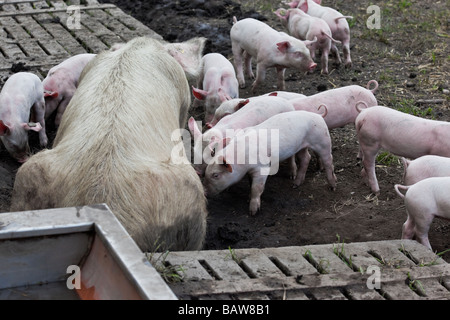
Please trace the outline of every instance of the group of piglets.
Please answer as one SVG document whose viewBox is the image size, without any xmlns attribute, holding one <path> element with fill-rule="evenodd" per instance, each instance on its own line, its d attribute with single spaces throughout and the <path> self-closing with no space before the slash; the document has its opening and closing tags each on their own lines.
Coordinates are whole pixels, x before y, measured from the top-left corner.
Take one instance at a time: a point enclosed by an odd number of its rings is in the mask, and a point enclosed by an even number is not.
<svg viewBox="0 0 450 320">
<path fill-rule="evenodd" d="M 62 115 L 76 90 L 81 72 L 90 60 L 94 58 L 96 54 L 79 54 L 64 61 L 50 70 L 47 76 L 42 82 L 34 73 L 20 72 L 13 75 L 6 81 L 0 93 L 0 138 L 11 156 L 21 163 L 26 162 L 31 154 L 28 142 L 28 130 L 39 132 L 39 140 L 42 147 L 47 146 L 48 141 L 45 122 L 56 109 L 55 125 L 59 126 Z"/>
<path fill-rule="evenodd" d="M 303 183 L 310 159 L 309 148 L 317 154 L 325 171 L 328 182 L 333 191 L 337 187 L 333 167 L 329 130 L 351 124 L 355 125 L 360 148 L 357 156 L 362 159 L 363 168 L 361 173 L 375 195 L 380 192 L 375 172 L 375 161 L 377 153 L 382 149 L 403 157 L 405 169 L 404 183 L 408 186 L 395 185 L 396 192 L 405 200 L 408 216 L 403 228 L 403 238 L 414 238 L 431 249 L 427 235 L 429 227 L 434 217 L 450 218 L 450 202 L 445 191 L 450 187 L 450 124 L 445 121 L 430 120 L 411 115 L 386 107 L 378 106 L 374 94 L 378 87 L 376 80 L 370 80 L 365 88 L 355 85 L 332 89 L 309 96 L 283 91 L 277 91 L 244 99 L 237 98 L 225 101 L 216 108 L 214 116 L 203 134 L 193 117 L 189 119 L 188 126 L 194 138 L 194 156 L 203 160 L 194 164 L 199 175 L 204 176 L 205 194 L 213 196 L 240 181 L 247 173 L 251 180 L 250 205 L 250 215 L 256 214 L 261 206 L 261 195 L 271 168 L 288 159 L 290 168 L 290 178 L 294 179 L 294 188 Z M 260 135 L 262 131 L 266 133 L 275 129 L 276 135 Z M 255 161 L 250 161 L 252 149 L 256 154 Z M 412 161 L 404 158 L 417 159 Z"/>
<path fill-rule="evenodd" d="M 379 194 L 380 190 L 375 172 L 375 159 L 380 148 L 396 155 L 416 160 L 412 161 L 404 160 L 405 171 L 404 182 L 407 186 L 395 185 L 395 189 L 399 196 L 404 198 L 408 218 L 403 227 L 402 238 L 410 239 L 414 237 L 421 243 L 431 249 L 428 239 L 428 231 L 434 217 L 439 217 L 450 220 L 450 202 L 448 196 L 448 190 L 450 190 L 450 124 L 446 121 L 430 120 L 408 114 L 384 106 L 377 106 L 367 109 L 363 109 L 355 121 L 356 130 L 362 155 L 363 166 L 362 175 L 366 178 L 373 193 Z"/>
<path fill-rule="evenodd" d="M 191 88 L 196 99 L 194 106 L 199 105 L 202 100 L 205 106 L 205 117 L 208 124 L 214 115 L 214 105 L 238 97 L 239 92 L 238 87 L 245 88 L 244 68 L 247 75 L 254 80 L 252 87 L 252 93 L 265 81 L 267 68 L 277 68 L 277 90 L 285 91 L 284 75 L 286 68 L 292 68 L 304 72 L 311 72 L 318 66 L 314 61 L 316 50 L 320 49 L 322 53 L 322 73 L 328 74 L 328 53 L 334 53 L 337 62 L 342 63 L 336 44 L 342 43 L 346 68 L 351 66 L 350 49 L 350 32 L 346 18 L 352 18 L 343 15 L 334 9 L 322 6 L 320 0 L 305 0 L 288 3 L 292 8 L 288 10 L 280 9 L 275 12 L 290 33 L 280 32 L 262 22 L 252 18 L 238 20 L 233 16 L 233 25 L 230 31 L 230 36 L 235 67 L 222 55 L 215 53 L 205 55 L 202 61 L 201 75 L 196 87 Z M 256 60 L 256 77 L 252 70 L 252 59 Z"/>
<path fill-rule="evenodd" d="M 314 62 L 316 50 L 320 49 L 322 53 L 321 61 L 322 73 L 328 74 L 328 53 L 334 54 L 337 63 L 342 63 L 336 44 L 342 43 L 345 62 L 345 67 L 351 67 L 350 46 L 350 36 L 349 25 L 345 18 L 353 18 L 349 16 L 344 16 L 336 10 L 321 5 L 321 0 L 302 0 L 289 3 L 290 9 L 279 9 L 274 13 L 280 18 L 282 23 L 287 29 L 290 35 L 284 32 L 280 32 L 260 21 L 250 18 L 239 20 L 233 17 L 233 26 L 230 31 L 231 42 L 238 82 L 241 88 L 245 87 L 244 68 L 248 76 L 255 80 L 252 85 L 252 92 L 264 82 L 267 68 L 277 68 L 277 90 L 285 90 L 284 76 L 286 68 L 293 68 L 300 71 L 311 72 L 318 65 Z M 252 59 L 256 59 L 256 77 L 253 73 L 251 63 Z"/>
<path fill-rule="evenodd" d="M 198 174 L 204 177 L 205 194 L 212 196 L 238 182 L 247 174 L 251 177 L 250 214 L 255 215 L 260 208 L 260 198 L 269 174 L 274 174 L 282 161 L 289 160 L 290 178 L 294 180 L 294 187 L 301 185 L 304 181 L 310 158 L 309 149 L 319 156 L 320 163 L 325 171 L 330 188 L 336 190 L 336 177 L 334 173 L 329 130 L 354 123 L 362 107 L 367 108 L 377 106 L 377 101 L 374 94 L 379 84 L 374 80 L 370 80 L 366 88 L 354 85 L 329 90 L 310 96 L 284 91 L 277 91 L 244 99 L 237 98 L 225 101 L 216 107 L 213 119 L 206 125 L 209 129 L 203 132 L 193 117 L 189 119 L 188 125 L 194 140 L 194 165 Z"/>
</svg>

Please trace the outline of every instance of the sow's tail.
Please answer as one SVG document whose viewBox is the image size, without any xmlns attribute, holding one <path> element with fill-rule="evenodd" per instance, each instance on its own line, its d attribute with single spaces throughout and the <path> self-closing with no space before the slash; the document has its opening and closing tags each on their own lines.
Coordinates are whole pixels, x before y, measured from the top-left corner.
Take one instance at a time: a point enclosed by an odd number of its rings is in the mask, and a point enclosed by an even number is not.
<svg viewBox="0 0 450 320">
<path fill-rule="evenodd" d="M 411 186 L 405 186 L 398 184 L 397 183 L 394 187 L 394 188 L 396 192 L 402 199 L 406 197 L 405 196 L 401 191 L 404 191 L 406 193 L 410 187 Z"/>
</svg>

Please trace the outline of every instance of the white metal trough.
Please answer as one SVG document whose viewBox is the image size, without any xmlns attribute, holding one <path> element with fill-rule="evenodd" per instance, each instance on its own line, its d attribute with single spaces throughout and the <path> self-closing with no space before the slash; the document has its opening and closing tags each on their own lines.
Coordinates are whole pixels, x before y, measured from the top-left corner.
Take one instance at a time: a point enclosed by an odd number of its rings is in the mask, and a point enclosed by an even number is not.
<svg viewBox="0 0 450 320">
<path fill-rule="evenodd" d="M 100 205 L 9 213 L 0 213 L 0 299 L 162 299 L 166 300 L 177 298 L 106 205 Z"/>
</svg>

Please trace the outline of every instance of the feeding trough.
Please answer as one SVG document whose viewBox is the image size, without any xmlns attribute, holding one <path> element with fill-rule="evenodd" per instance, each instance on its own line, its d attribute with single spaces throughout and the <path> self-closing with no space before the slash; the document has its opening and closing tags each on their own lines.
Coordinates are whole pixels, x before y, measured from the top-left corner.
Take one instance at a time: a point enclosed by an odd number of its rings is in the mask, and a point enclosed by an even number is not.
<svg viewBox="0 0 450 320">
<path fill-rule="evenodd" d="M 89 206 L 9 213 L 0 213 L 0 299 L 172 299 L 176 297 L 147 259 L 123 227 L 105 204 Z"/>
</svg>

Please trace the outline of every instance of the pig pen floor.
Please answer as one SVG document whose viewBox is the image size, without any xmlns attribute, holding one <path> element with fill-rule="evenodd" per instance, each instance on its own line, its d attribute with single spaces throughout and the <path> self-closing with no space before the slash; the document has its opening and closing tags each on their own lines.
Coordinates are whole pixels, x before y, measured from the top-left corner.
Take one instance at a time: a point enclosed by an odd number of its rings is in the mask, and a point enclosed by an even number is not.
<svg viewBox="0 0 450 320">
<path fill-rule="evenodd" d="M 15 72 L 24 71 L 35 72 L 43 78 L 51 67 L 74 55 L 84 53 L 97 53 L 110 48 L 113 44 L 128 41 L 137 36 L 150 36 L 161 39 L 163 38 L 112 4 L 99 4 L 96 0 L 74 1 L 12 0 L 14 1 L 0 1 L 0 75 L 3 79 Z"/>
<path fill-rule="evenodd" d="M 264 248 L 217 250 L 208 250 L 196 252 L 173 252 L 157 261 L 163 261 L 166 266 L 182 266 L 184 278 L 183 282 L 171 284 L 173 290 L 181 299 L 248 299 L 449 299 L 449 264 L 413 241 L 376 241 L 299 246 L 286 246 L 284 242 L 276 243 L 280 248 L 271 248 L 268 239 Z M 13 0 L 0 2 L 0 81 L 2 85 L 11 74 L 21 71 L 32 72 L 43 78 L 50 68 L 73 55 L 86 52 L 97 53 L 110 47 L 115 43 L 127 41 L 135 37 L 144 35 L 162 38 L 153 31 L 112 4 L 99 4 L 96 0 L 78 1 Z M 0 212 L 9 211 L 9 203 L 15 175 L 19 165 L 9 158 L 4 148 L 0 145 Z M 235 249 L 240 241 L 244 246 L 248 244 L 240 233 L 234 234 L 238 222 L 232 217 L 222 217 L 222 225 L 218 231 L 224 239 L 231 240 L 221 248 L 231 245 Z M 374 291 L 367 289 L 366 282 L 370 274 L 366 272 L 368 266 L 380 267 L 382 287 Z M 31 137 L 30 144 L 35 152 L 39 151 L 36 137 Z M 56 130 L 48 122 L 49 140 L 53 140 Z M 264 223 L 263 235 L 267 228 L 275 228 L 279 223 Z M 68 10 L 68 5 L 76 5 L 81 2 L 73 11 Z M 210 199 L 210 207 L 216 203 L 218 199 Z M 301 203 L 313 201 L 309 197 Z M 208 245 L 208 249 L 215 249 L 215 245 Z M 275 200 L 275 206 L 284 206 Z M 267 206 L 270 198 L 264 197 Z"/>
<path fill-rule="evenodd" d="M 190 252 L 173 252 L 151 256 L 150 261 L 169 279 L 177 279 L 181 276 L 182 280 L 168 284 L 179 299 L 222 300 L 273 300 L 422 300 L 450 300 L 450 265 L 426 248 L 412 240 L 391 240 L 348 244 L 340 243 L 321 245 L 252 249 L 217 250 Z"/>
</svg>

